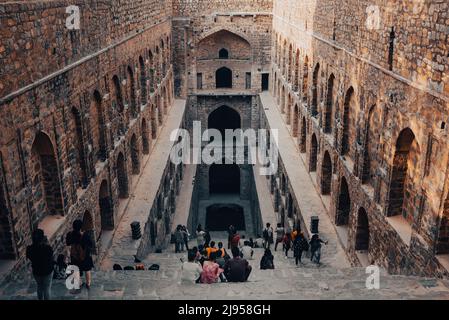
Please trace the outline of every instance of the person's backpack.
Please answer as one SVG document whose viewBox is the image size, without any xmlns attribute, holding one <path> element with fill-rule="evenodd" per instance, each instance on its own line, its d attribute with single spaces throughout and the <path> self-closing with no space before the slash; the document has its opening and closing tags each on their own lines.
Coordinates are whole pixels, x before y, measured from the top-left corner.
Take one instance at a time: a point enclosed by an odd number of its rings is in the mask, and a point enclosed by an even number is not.
<svg viewBox="0 0 449 320">
<path fill-rule="evenodd" d="M 263 237 L 264 239 L 268 239 L 269 237 L 268 229 L 264 229 L 263 232 Z"/>
<path fill-rule="evenodd" d="M 148 270 L 151 270 L 156 271 L 160 269 L 159 265 L 157 264 L 152 264 L 149 268 Z"/>
<path fill-rule="evenodd" d="M 71 245 L 70 252 L 71 259 L 75 260 L 75 262 L 82 262 L 84 261 L 86 257 L 86 253 L 85 250 L 80 243 L 75 243 Z"/>
</svg>

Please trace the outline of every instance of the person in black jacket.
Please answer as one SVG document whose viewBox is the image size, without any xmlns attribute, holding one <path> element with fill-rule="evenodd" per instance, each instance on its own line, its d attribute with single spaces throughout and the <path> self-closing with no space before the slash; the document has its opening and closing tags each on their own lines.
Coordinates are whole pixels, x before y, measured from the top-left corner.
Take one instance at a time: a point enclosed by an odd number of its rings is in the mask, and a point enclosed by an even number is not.
<svg viewBox="0 0 449 320">
<path fill-rule="evenodd" d="M 70 252 L 71 264 L 78 266 L 82 277 L 84 271 L 86 274 L 86 288 L 90 290 L 91 282 L 91 271 L 94 266 L 92 256 L 92 252 L 93 244 L 91 238 L 87 232 L 80 232 L 84 223 L 80 220 L 75 220 L 73 223 L 73 230 L 68 233 L 66 239 L 66 245 L 70 247 Z"/>
<path fill-rule="evenodd" d="M 31 262 L 33 275 L 37 284 L 37 294 L 39 300 L 50 300 L 51 296 L 51 287 L 53 275 L 54 265 L 53 249 L 48 243 L 47 238 L 46 238 L 42 229 L 36 229 L 32 235 L 32 245 L 28 246 L 26 252 L 26 256 Z"/>
<path fill-rule="evenodd" d="M 271 252 L 271 250 L 267 248 L 265 251 L 260 263 L 260 268 L 261 270 L 274 269 L 274 257 Z"/>
</svg>

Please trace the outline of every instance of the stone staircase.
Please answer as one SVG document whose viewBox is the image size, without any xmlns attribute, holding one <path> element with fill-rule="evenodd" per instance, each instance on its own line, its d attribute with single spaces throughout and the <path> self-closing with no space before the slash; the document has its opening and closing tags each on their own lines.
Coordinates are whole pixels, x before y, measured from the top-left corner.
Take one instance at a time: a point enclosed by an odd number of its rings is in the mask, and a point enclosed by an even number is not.
<svg viewBox="0 0 449 320">
<path fill-rule="evenodd" d="M 160 264 L 160 271 L 111 271 L 110 264 L 121 262 L 121 266 L 134 264 L 132 256 L 115 257 L 102 263 L 99 270 L 93 272 L 93 284 L 90 290 L 83 289 L 80 294 L 71 294 L 62 280 L 53 281 L 52 292 L 54 299 L 165 299 L 184 299 L 191 300 L 224 299 L 234 300 L 245 299 L 279 299 L 283 300 L 294 299 L 449 299 L 449 280 L 426 279 L 417 277 L 388 275 L 384 270 L 381 271 L 380 290 L 367 290 L 365 283 L 368 276 L 363 268 L 339 268 L 332 266 L 331 256 L 326 257 L 326 250 L 323 250 L 323 263 L 319 268 L 307 258 L 303 258 L 304 265 L 296 267 L 291 251 L 287 259 L 280 249 L 274 253 L 276 270 L 259 270 L 259 264 L 264 249 L 255 249 L 254 259 L 249 261 L 253 268 L 249 281 L 245 283 L 189 284 L 180 284 L 180 257 L 186 258 L 186 252 L 175 254 L 172 247 L 160 254 L 151 253 L 143 261 L 147 269 L 152 263 Z M 9 284 L 0 289 L 0 299 L 36 299 L 34 281 L 28 277 Z"/>
</svg>

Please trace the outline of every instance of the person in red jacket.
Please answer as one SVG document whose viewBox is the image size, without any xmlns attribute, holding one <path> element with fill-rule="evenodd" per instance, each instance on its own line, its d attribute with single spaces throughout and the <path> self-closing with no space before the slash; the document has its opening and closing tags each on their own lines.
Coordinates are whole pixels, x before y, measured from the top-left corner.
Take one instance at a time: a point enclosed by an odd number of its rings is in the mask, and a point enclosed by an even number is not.
<svg viewBox="0 0 449 320">
<path fill-rule="evenodd" d="M 237 247 L 238 248 L 239 243 L 240 239 L 240 235 L 236 232 L 233 237 L 231 241 L 231 250 L 233 247 Z"/>
</svg>

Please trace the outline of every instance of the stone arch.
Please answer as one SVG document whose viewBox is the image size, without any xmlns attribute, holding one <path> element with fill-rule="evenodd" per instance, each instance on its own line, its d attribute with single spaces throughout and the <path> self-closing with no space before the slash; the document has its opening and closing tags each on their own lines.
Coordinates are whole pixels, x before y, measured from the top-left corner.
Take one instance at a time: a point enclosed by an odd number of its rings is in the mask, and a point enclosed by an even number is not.
<svg viewBox="0 0 449 320">
<path fill-rule="evenodd" d="M 134 175 L 139 174 L 140 171 L 139 150 L 136 136 L 134 133 L 131 138 L 130 144 L 132 171 L 132 172 Z"/>
<path fill-rule="evenodd" d="M 226 67 L 223 67 L 216 70 L 216 88 L 232 88 L 232 70 Z"/>
<path fill-rule="evenodd" d="M 92 216 L 88 209 L 86 210 L 83 215 L 83 220 L 82 218 L 83 223 L 82 230 L 84 232 L 94 230 L 94 221 Z"/>
<path fill-rule="evenodd" d="M 303 78 L 302 89 L 303 101 L 306 102 L 307 102 L 308 96 L 308 71 L 309 65 L 308 67 L 309 61 L 308 56 L 306 56 L 304 61 L 303 70 Z"/>
<path fill-rule="evenodd" d="M 114 230 L 114 221 L 113 204 L 108 183 L 107 180 L 102 180 L 99 190 L 99 197 L 98 195 L 100 212 L 101 228 L 103 230 Z"/>
<path fill-rule="evenodd" d="M 285 113 L 286 97 L 286 93 L 285 86 L 282 86 L 281 99 L 281 113 Z"/>
<path fill-rule="evenodd" d="M 295 67 L 295 72 L 294 85 L 294 89 L 295 91 L 299 91 L 299 76 L 300 68 L 299 64 L 300 60 L 300 53 L 298 48 L 296 52 Z"/>
<path fill-rule="evenodd" d="M 83 129 L 82 125 L 83 121 L 80 113 L 76 107 L 72 107 L 71 111 L 73 123 L 73 130 L 75 134 L 75 138 L 73 144 L 76 150 L 76 155 L 77 155 L 76 159 L 78 164 L 79 179 L 78 186 L 82 187 L 83 189 L 87 188 L 89 182 L 88 180 L 88 176 L 87 161 L 85 152 L 84 141 Z"/>
<path fill-rule="evenodd" d="M 117 158 L 116 163 L 116 172 L 118 183 L 119 198 L 128 198 L 129 194 L 128 179 L 126 167 L 126 164 L 124 156 L 122 152 L 120 152 Z"/>
<path fill-rule="evenodd" d="M 448 194 L 444 202 L 442 215 L 439 219 L 438 235 L 436 243 L 436 251 L 435 249 L 436 254 L 449 254 L 449 194 Z"/>
<path fill-rule="evenodd" d="M 153 104 L 151 107 L 151 136 L 153 140 L 157 138 L 157 131 L 158 127 L 157 118 L 157 110 Z"/>
<path fill-rule="evenodd" d="M 157 112 L 157 116 L 159 125 L 162 125 L 163 123 L 163 106 L 161 100 L 160 94 L 158 94 L 156 98 L 157 103 L 156 108 Z"/>
<path fill-rule="evenodd" d="M 32 194 L 34 195 L 33 208 L 33 226 L 36 226 L 46 215 L 64 215 L 64 210 L 61 189 L 61 184 L 57 161 L 52 142 L 48 135 L 41 131 L 37 133 L 31 148 L 31 162 L 30 171 L 32 179 L 31 179 L 33 187 Z"/>
<path fill-rule="evenodd" d="M 150 224 L 150 242 L 152 246 L 154 246 L 156 245 L 157 229 L 155 226 L 155 225 L 154 221 L 151 221 Z"/>
<path fill-rule="evenodd" d="M 374 162 L 376 157 L 379 135 L 375 133 L 380 124 L 380 118 L 378 112 L 376 112 L 376 105 L 373 105 L 370 109 L 368 115 L 366 123 L 365 136 L 365 140 L 363 154 L 363 164 L 362 183 L 370 183 L 374 188 L 373 178 L 375 175 L 375 170 L 376 166 Z"/>
<path fill-rule="evenodd" d="M 320 65 L 321 64 L 317 63 L 314 69 L 313 75 L 312 88 L 312 95 L 311 112 L 312 116 L 316 116 L 318 113 L 318 103 L 319 103 L 318 99 L 319 83 L 319 79 Z"/>
<path fill-rule="evenodd" d="M 405 217 L 409 222 L 413 222 L 414 213 L 416 209 L 414 207 L 413 200 L 416 195 L 416 192 L 414 186 L 414 181 L 417 177 L 417 170 L 420 151 L 413 131 L 409 128 L 405 128 L 400 133 L 397 139 L 391 174 L 389 190 L 389 196 L 387 216 L 394 216 L 401 215 Z"/>
<path fill-rule="evenodd" d="M 113 83 L 115 99 L 115 105 L 118 112 L 117 119 L 118 117 L 118 125 L 117 132 L 118 130 L 118 135 L 122 135 L 125 133 L 126 129 L 125 127 L 126 117 L 124 110 L 124 106 L 123 97 L 121 90 L 121 86 L 120 81 L 117 75 L 114 75 L 112 79 L 113 79 Z"/>
<path fill-rule="evenodd" d="M 311 141 L 310 158 L 310 162 L 309 169 L 310 167 L 310 172 L 315 172 L 317 169 L 317 162 L 318 148 L 318 144 L 317 139 L 315 133 L 313 133 L 312 136 Z"/>
<path fill-rule="evenodd" d="M 102 98 L 98 90 L 93 91 L 93 104 L 95 105 L 94 109 L 96 113 L 97 117 L 96 116 L 97 123 L 92 124 L 92 128 L 97 128 L 98 132 L 98 145 L 97 158 L 101 161 L 105 161 L 107 157 L 106 134 L 106 128 L 104 112 L 102 104 Z"/>
<path fill-rule="evenodd" d="M 219 55 L 218 53 L 219 59 L 228 59 L 229 57 L 229 53 L 227 49 L 223 48 L 219 50 Z"/>
<path fill-rule="evenodd" d="M 369 249 L 369 238 L 370 240 L 369 224 L 368 217 L 366 211 L 363 207 L 360 207 L 358 211 L 357 218 L 357 223 L 355 239 L 355 250 L 358 251 L 368 251 Z"/>
<path fill-rule="evenodd" d="M 246 230 L 244 211 L 243 207 L 237 204 L 212 204 L 206 208 L 206 222 L 205 226 L 207 230 L 212 231 L 224 231 L 228 230 L 230 224 L 231 225 L 235 226 L 236 230 Z"/>
<path fill-rule="evenodd" d="M 11 221 L 11 215 L 8 196 L 7 192 L 6 181 L 3 165 L 3 158 L 0 152 L 0 260 L 12 260 L 16 258 L 16 254 L 14 246 L 13 234 L 12 230 Z"/>
<path fill-rule="evenodd" d="M 142 56 L 139 56 L 139 61 L 140 81 L 140 88 L 141 104 L 145 105 L 147 102 L 147 78 L 146 73 L 144 60 L 143 60 Z"/>
<path fill-rule="evenodd" d="M 235 164 L 212 164 L 209 169 L 209 194 L 240 194 L 240 167 Z"/>
<path fill-rule="evenodd" d="M 215 129 L 219 130 L 221 134 L 223 139 L 225 138 L 225 129 L 231 129 L 233 130 L 241 128 L 241 119 L 240 115 L 237 111 L 230 107 L 224 105 L 217 108 L 210 113 L 208 117 L 208 129 Z"/>
<path fill-rule="evenodd" d="M 300 145 L 300 152 L 302 153 L 306 153 L 307 129 L 306 117 L 303 117 L 302 120 L 301 128 Z"/>
<path fill-rule="evenodd" d="M 155 84 L 155 71 L 154 58 L 153 54 L 151 50 L 149 50 L 149 71 L 150 89 L 150 93 L 153 93 L 155 89 L 154 82 Z"/>
<path fill-rule="evenodd" d="M 331 193 L 332 173 L 332 163 L 331 158 L 328 151 L 326 150 L 323 157 L 321 168 L 321 193 L 324 195 L 328 195 Z"/>
<path fill-rule="evenodd" d="M 344 102 L 343 119 L 343 134 L 341 142 L 341 151 L 342 155 L 346 155 L 350 151 L 352 143 L 351 143 L 353 132 L 354 131 L 352 127 L 351 118 L 351 113 L 353 113 L 353 108 L 354 90 L 352 85 L 347 91 Z"/>
<path fill-rule="evenodd" d="M 293 99 L 292 98 L 291 94 L 290 93 L 288 94 L 286 110 L 287 120 L 286 118 L 287 125 L 289 125 L 291 124 L 291 120 L 292 104 Z"/>
<path fill-rule="evenodd" d="M 292 78 L 293 66 L 293 49 L 292 44 L 289 45 L 288 62 L 288 77 L 287 77 L 289 82 L 291 82 Z"/>
<path fill-rule="evenodd" d="M 296 103 L 293 109 L 292 130 L 293 137 L 297 137 L 298 135 L 299 110 L 299 108 L 297 104 Z"/>
<path fill-rule="evenodd" d="M 351 207 L 351 201 L 350 197 L 349 188 L 345 177 L 342 177 L 340 183 L 339 194 L 337 203 L 336 218 L 336 226 L 346 226 L 349 224 L 349 220 Z"/>
<path fill-rule="evenodd" d="M 148 127 L 147 122 L 145 118 L 142 118 L 141 126 L 142 144 L 142 150 L 143 154 L 149 154 L 150 145 L 149 138 Z"/>
<path fill-rule="evenodd" d="M 138 112 L 137 108 L 136 97 L 136 92 L 134 75 L 131 65 L 127 67 L 128 87 L 129 91 L 130 107 L 132 117 L 134 118 L 136 117 Z"/>
<path fill-rule="evenodd" d="M 331 133 L 332 131 L 333 119 L 334 110 L 333 110 L 334 88 L 335 77 L 334 74 L 331 74 L 328 79 L 327 86 L 327 91 L 325 108 L 324 117 L 324 132 L 327 133 Z"/>
<path fill-rule="evenodd" d="M 166 115 L 168 111 L 169 105 L 169 103 L 167 93 L 166 86 L 164 86 L 162 90 L 162 94 L 163 108 L 164 115 Z"/>
</svg>

